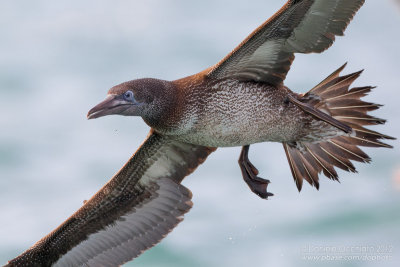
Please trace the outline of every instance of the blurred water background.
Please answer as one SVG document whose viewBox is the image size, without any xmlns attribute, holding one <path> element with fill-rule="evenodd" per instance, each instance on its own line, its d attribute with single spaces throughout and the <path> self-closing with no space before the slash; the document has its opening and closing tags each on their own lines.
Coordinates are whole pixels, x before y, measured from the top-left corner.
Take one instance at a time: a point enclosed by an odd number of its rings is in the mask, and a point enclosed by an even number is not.
<svg viewBox="0 0 400 267">
<path fill-rule="evenodd" d="M 284 1 L 270 0 L 235 1 L 221 0 L 186 1 L 182 0 L 118 1 L 91 1 L 1 0 L 0 6 L 0 265 L 16 256 L 57 226 L 82 205 L 82 201 L 89 198 L 119 169 L 142 142 L 149 129 L 140 118 L 111 116 L 91 121 L 86 120 L 86 112 L 105 97 L 108 88 L 123 81 L 144 77 L 155 77 L 172 80 L 198 72 L 220 60 L 255 28 L 282 6 Z M 341 184 L 322 177 L 319 192 L 306 183 L 301 194 L 297 192 L 281 145 L 266 143 L 252 146 L 251 158 L 263 176 L 272 180 L 269 190 L 276 195 L 266 202 L 251 192 L 243 181 L 237 162 L 240 148 L 219 149 L 183 183 L 192 190 L 194 206 L 179 226 L 160 244 L 127 266 L 400 266 L 400 146 L 394 141 L 395 149 L 365 149 L 373 160 L 372 164 L 356 164 L 359 174 L 349 174 L 339 170 Z M 321 55 L 298 55 L 285 83 L 298 93 L 308 90 L 345 62 L 349 62 L 346 73 L 365 68 L 365 72 L 355 85 L 375 85 L 379 87 L 366 99 L 386 105 L 374 114 L 388 119 L 388 124 L 373 129 L 400 138 L 399 79 L 400 9 L 394 0 L 368 0 L 349 27 L 344 38 L 339 38 L 331 49 Z M 332 256 L 354 254 L 325 252 L 351 247 L 368 247 L 365 260 L 357 259 L 317 261 L 304 257 L 309 255 Z M 386 256 L 390 259 L 379 260 L 376 256 Z"/>
</svg>

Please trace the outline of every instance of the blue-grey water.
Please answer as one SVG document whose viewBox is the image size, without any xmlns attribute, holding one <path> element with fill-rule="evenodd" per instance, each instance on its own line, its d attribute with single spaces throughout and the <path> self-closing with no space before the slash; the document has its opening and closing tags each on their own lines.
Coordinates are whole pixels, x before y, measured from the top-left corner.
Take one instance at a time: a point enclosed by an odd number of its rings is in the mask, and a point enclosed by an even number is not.
<svg viewBox="0 0 400 267">
<path fill-rule="evenodd" d="M 141 77 L 155 77 L 172 80 L 197 72 L 217 62 L 282 5 L 284 1 L 270 0 L 236 1 L 220 0 L 186 1 L 182 0 L 118 1 L 55 1 L 1 0 L 0 6 L 0 265 L 16 256 L 57 226 L 77 209 L 117 171 L 142 142 L 149 129 L 139 118 L 113 116 L 91 121 L 85 120 L 87 111 L 105 97 L 108 88 L 123 81 Z M 240 148 L 220 149 L 183 183 L 192 190 L 194 206 L 179 226 L 158 245 L 126 266 L 399 266 L 400 258 L 400 145 L 393 140 L 394 149 L 365 149 L 374 161 L 370 164 L 356 164 L 358 175 L 339 171 L 341 184 L 322 177 L 319 192 L 306 184 L 301 193 L 297 192 L 281 145 L 269 143 L 252 145 L 251 158 L 263 176 L 273 180 L 269 190 L 276 194 L 269 201 L 260 200 L 243 182 L 237 162 Z M 306 91 L 345 62 L 349 62 L 346 73 L 366 68 L 356 85 L 375 85 L 379 86 L 367 99 L 386 105 L 374 114 L 388 119 L 388 123 L 374 129 L 400 138 L 400 70 L 400 9 L 395 0 L 368 0 L 346 32 L 327 52 L 317 55 L 297 55 L 286 82 L 289 87 L 298 92 Z M 321 256 L 318 260 L 307 256 Z"/>
</svg>

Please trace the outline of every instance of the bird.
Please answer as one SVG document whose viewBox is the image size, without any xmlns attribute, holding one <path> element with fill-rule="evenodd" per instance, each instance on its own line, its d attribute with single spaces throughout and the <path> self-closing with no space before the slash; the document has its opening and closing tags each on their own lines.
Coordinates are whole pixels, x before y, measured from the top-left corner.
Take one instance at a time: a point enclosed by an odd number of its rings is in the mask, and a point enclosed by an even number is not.
<svg viewBox="0 0 400 267">
<path fill-rule="evenodd" d="M 6 266 L 118 266 L 132 260 L 158 243 L 183 220 L 183 216 L 192 208 L 192 192 L 180 183 L 201 164 L 218 148 L 238 146 L 242 148 L 238 161 L 243 179 L 251 191 L 264 200 L 274 195 L 267 191 L 270 181 L 259 176 L 259 171 L 251 162 L 248 155 L 251 144 L 263 142 L 280 142 L 283 146 L 295 184 L 300 192 L 304 181 L 319 189 L 319 176 L 323 174 L 333 180 L 338 180 L 337 168 L 352 172 L 357 172 L 351 161 L 370 162 L 370 157 L 358 147 L 393 147 L 381 141 L 396 138 L 365 128 L 372 125 L 384 124 L 386 120 L 370 116 L 368 112 L 378 109 L 381 105 L 360 100 L 375 87 L 370 86 L 350 87 L 363 71 L 341 76 L 346 64 L 342 66 L 306 93 L 295 93 L 283 83 L 297 53 L 322 53 L 334 43 L 336 36 L 342 36 L 349 23 L 363 4 L 365 0 L 288 0 L 282 8 L 255 30 L 229 54 L 216 64 L 194 75 L 172 81 L 149 78 L 137 79 L 119 84 L 109 90 L 106 99 L 91 109 L 87 115 L 88 120 L 110 115 L 140 116 L 150 128 L 147 138 L 123 167 L 91 198 L 57 228 L 20 255 L 8 262 Z"/>
</svg>

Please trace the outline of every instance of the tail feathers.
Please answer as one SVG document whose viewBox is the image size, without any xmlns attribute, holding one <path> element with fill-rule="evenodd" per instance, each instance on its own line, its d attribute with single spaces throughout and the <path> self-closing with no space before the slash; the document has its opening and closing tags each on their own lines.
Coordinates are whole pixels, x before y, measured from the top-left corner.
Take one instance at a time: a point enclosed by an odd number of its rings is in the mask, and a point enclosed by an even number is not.
<svg viewBox="0 0 400 267">
<path fill-rule="evenodd" d="M 351 84 L 361 75 L 362 71 L 344 76 L 339 76 L 340 72 L 345 68 L 345 64 L 300 98 L 300 102 L 326 114 L 339 122 L 352 128 L 352 134 L 345 134 L 328 139 L 321 139 L 320 141 L 312 142 L 297 141 L 297 142 L 283 144 L 286 153 L 293 177 L 300 192 L 304 179 L 318 189 L 319 187 L 319 175 L 322 171 L 326 177 L 338 181 L 338 175 L 334 167 L 335 167 L 351 172 L 357 172 L 351 161 L 355 161 L 369 163 L 372 159 L 357 146 L 376 147 L 383 147 L 392 148 L 392 146 L 384 143 L 380 140 L 385 139 L 393 140 L 396 138 L 370 130 L 364 127 L 370 125 L 383 124 L 387 121 L 367 114 L 370 111 L 377 110 L 381 105 L 363 101 L 360 99 L 367 95 L 374 87 L 369 86 L 350 88 Z"/>
</svg>

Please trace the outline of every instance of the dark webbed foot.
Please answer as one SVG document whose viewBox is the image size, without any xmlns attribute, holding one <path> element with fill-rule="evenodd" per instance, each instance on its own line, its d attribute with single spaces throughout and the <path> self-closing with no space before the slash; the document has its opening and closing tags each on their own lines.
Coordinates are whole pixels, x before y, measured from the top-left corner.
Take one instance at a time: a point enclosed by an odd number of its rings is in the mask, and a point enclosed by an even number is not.
<svg viewBox="0 0 400 267">
<path fill-rule="evenodd" d="M 238 162 L 241 169 L 243 178 L 251 190 L 261 198 L 266 199 L 270 196 L 274 195 L 271 193 L 267 192 L 267 187 L 270 181 L 257 176 L 259 172 L 255 166 L 249 161 L 248 157 L 249 145 L 247 145 L 242 147 L 242 150 Z"/>
</svg>

